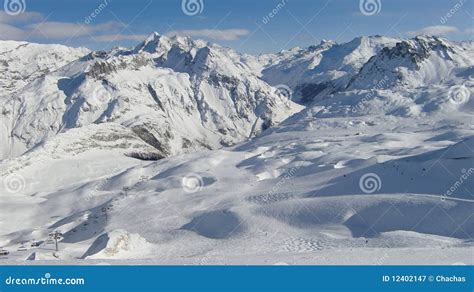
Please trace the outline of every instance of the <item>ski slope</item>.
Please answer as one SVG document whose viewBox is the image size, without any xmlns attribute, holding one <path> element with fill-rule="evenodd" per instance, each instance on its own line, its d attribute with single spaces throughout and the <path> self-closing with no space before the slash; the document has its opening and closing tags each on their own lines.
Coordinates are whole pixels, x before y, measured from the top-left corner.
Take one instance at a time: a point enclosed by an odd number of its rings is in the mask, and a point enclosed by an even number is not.
<svg viewBox="0 0 474 292">
<path fill-rule="evenodd" d="M 121 119 L 82 124 L 54 133 L 23 152 L 0 161 L 0 246 L 11 253 L 0 260 L 4 264 L 213 264 L 376 264 L 473 264 L 474 208 L 474 143 L 472 63 L 472 48 L 465 44 L 458 44 L 430 37 L 402 40 L 396 46 L 389 42 L 386 49 L 378 48 L 386 39 L 377 36 L 375 41 L 362 41 L 364 46 L 374 46 L 369 58 L 344 59 L 362 62 L 359 71 L 342 79 L 347 85 L 312 101 L 304 107 L 283 103 L 284 111 L 271 101 L 276 95 L 270 94 L 266 99 L 277 115 L 287 115 L 286 119 L 259 133 L 226 146 L 194 149 L 165 156 Z M 257 71 L 251 78 L 257 78 L 270 58 L 294 58 L 292 52 L 275 56 L 247 57 L 249 66 L 244 69 Z M 133 50 L 146 54 L 172 51 L 154 35 Z M 388 56 L 395 56 L 398 62 L 385 62 L 387 72 L 400 72 L 401 79 L 388 74 L 374 75 L 375 69 Z M 63 234 L 58 251 L 46 240 L 53 230 Z M 152 69 L 154 74 L 187 74 L 166 70 L 167 57 L 159 68 Z M 177 46 L 186 51 L 191 40 L 180 39 Z M 427 73 L 441 63 L 450 70 Z M 406 46 L 412 48 L 400 56 L 397 48 Z M 388 81 L 380 86 L 374 86 L 374 78 Z M 31 247 L 32 240 L 40 242 L 40 247 Z M 357 40 L 347 45 L 352 48 L 362 40 Z M 263 87 L 273 88 L 259 79 Z M 26 248 L 18 250 L 21 243 Z"/>
</svg>

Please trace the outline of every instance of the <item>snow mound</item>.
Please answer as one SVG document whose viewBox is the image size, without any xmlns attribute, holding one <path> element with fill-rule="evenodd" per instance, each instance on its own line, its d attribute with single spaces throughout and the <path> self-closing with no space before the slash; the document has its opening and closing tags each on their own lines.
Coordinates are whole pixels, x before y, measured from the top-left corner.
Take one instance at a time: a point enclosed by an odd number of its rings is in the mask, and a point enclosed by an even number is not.
<svg viewBox="0 0 474 292">
<path fill-rule="evenodd" d="M 89 259 L 132 259 L 145 258 L 149 257 L 151 252 L 154 248 L 154 245 L 150 243 L 139 235 L 137 234 L 131 234 L 124 230 L 118 229 L 119 230 L 114 230 L 98 237 L 83 257 Z"/>
<path fill-rule="evenodd" d="M 193 218 L 190 222 L 186 224 L 182 227 L 183 229 L 193 231 L 202 236 L 214 239 L 222 239 L 227 238 L 242 231 L 243 230 L 242 219 L 238 215 L 233 212 L 227 210 L 207 212 Z"/>
</svg>

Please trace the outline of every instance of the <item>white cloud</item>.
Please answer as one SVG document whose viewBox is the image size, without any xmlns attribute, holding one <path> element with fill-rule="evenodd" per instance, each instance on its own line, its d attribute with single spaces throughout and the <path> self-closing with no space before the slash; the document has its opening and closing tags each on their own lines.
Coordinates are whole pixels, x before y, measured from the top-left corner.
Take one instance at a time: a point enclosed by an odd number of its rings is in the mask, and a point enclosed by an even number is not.
<svg viewBox="0 0 474 292">
<path fill-rule="evenodd" d="M 406 34 L 411 37 L 419 35 L 426 35 L 443 36 L 454 33 L 458 33 L 459 29 L 453 26 L 450 26 L 439 25 L 435 26 L 431 26 L 423 28 L 419 30 L 413 31 L 408 31 Z"/>
<path fill-rule="evenodd" d="M 245 29 L 226 29 L 222 30 L 212 29 L 202 29 L 200 30 L 180 30 L 168 32 L 167 35 L 179 35 L 195 37 L 205 37 L 210 39 L 219 40 L 236 40 L 244 36 L 249 34 L 249 31 Z"/>
<path fill-rule="evenodd" d="M 109 22 L 95 25 L 76 23 L 54 22 L 43 22 L 41 23 L 36 23 L 28 25 L 26 28 L 30 30 L 35 36 L 42 37 L 49 39 L 64 39 L 74 37 L 78 37 L 83 36 L 92 35 L 97 32 L 102 31 L 106 31 L 119 29 L 122 25 L 116 22 Z"/>
<path fill-rule="evenodd" d="M 43 14 L 36 12 L 26 12 L 16 15 L 10 15 L 0 10 L 0 40 L 16 40 L 39 39 L 45 40 L 52 39 L 57 40 L 89 36 L 93 36 L 98 33 L 106 31 L 110 33 L 118 32 L 124 26 L 118 22 L 110 22 L 95 24 L 61 22 L 47 21 Z M 117 40 L 124 39 L 132 39 L 131 37 L 118 35 Z"/>
<path fill-rule="evenodd" d="M 117 22 L 110 22 L 94 24 L 48 21 L 43 14 L 36 12 L 25 12 L 15 16 L 9 15 L 3 11 L 0 11 L 0 40 L 33 40 L 37 39 L 44 40 L 66 40 L 72 38 L 90 37 L 97 42 L 109 42 L 129 40 L 134 41 L 140 41 L 146 38 L 146 35 L 138 34 L 123 34 L 119 32 L 124 26 Z M 221 30 L 217 29 L 181 30 L 171 31 L 166 35 L 184 35 L 194 37 L 200 37 L 217 40 L 236 40 L 250 33 L 245 29 L 234 28 Z"/>
<path fill-rule="evenodd" d="M 469 29 L 465 29 L 464 32 L 466 34 L 474 35 L 474 28 L 467 28 Z"/>
<path fill-rule="evenodd" d="M 42 23 L 37 23 L 28 25 L 27 28 L 29 30 L 36 36 L 42 36 L 48 39 L 61 39 L 76 36 L 81 36 L 86 35 L 91 32 L 92 27 L 88 27 L 84 25 L 75 24 L 73 23 L 51 22 L 44 22 Z"/>
<path fill-rule="evenodd" d="M 36 39 L 50 39 L 57 40 L 82 37 L 87 36 L 93 36 L 96 34 L 104 31 L 111 32 L 117 31 L 123 27 L 123 25 L 117 22 L 109 22 L 97 24 L 74 23 L 46 21 L 44 22 L 38 22 L 27 24 L 21 26 L 5 23 L 0 21 L 0 39 L 5 40 L 15 40 Z M 36 15 L 35 17 L 29 19 L 36 19 Z"/>
<path fill-rule="evenodd" d="M 17 15 L 10 15 L 3 11 L 0 11 L 0 23 L 5 23 L 3 24 L 10 23 L 18 23 L 33 22 L 37 22 L 45 20 L 43 14 L 36 12 L 24 12 Z"/>
<path fill-rule="evenodd" d="M 24 40 L 27 36 L 27 32 L 23 31 L 23 30 L 11 25 L 7 24 L 0 23 L 0 40 Z"/>
</svg>

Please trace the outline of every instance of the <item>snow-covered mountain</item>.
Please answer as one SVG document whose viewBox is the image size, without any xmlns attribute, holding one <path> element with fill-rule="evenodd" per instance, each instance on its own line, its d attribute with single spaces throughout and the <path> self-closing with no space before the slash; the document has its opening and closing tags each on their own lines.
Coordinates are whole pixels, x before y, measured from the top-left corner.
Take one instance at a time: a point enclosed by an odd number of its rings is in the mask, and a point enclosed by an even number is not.
<svg viewBox="0 0 474 292">
<path fill-rule="evenodd" d="M 252 70 L 245 57 L 229 49 L 184 37 L 167 37 L 154 33 L 141 44 L 130 50 L 115 49 L 110 52 L 93 52 L 33 81 L 17 92 L 4 104 L 0 119 L 4 129 L 2 139 L 2 157 L 10 157 L 20 154 L 63 131 L 96 123 L 116 123 L 132 130 L 136 135 L 155 148 L 162 157 L 203 149 L 213 149 L 234 144 L 254 136 L 297 111 L 298 107 L 259 78 Z"/>
<path fill-rule="evenodd" d="M 0 116 L 9 140 L 1 146 L 7 159 L 0 161 L 0 244 L 12 253 L 5 262 L 16 263 L 28 260 L 101 263 L 208 264 L 410 264 L 472 264 L 474 164 L 473 42 L 454 43 L 441 38 L 425 37 L 403 40 L 380 37 L 362 37 L 345 44 L 326 41 L 313 47 L 253 57 L 229 49 L 184 37 L 166 37 L 155 33 L 134 48 L 91 53 L 29 83 L 3 104 L 7 110 Z M 272 85 L 286 84 L 308 101 L 304 108 L 290 103 Z M 53 230 L 64 233 L 59 252 L 51 253 L 51 245 L 44 241 Z M 19 242 L 40 241 L 40 247 L 17 250 Z M 302 96 L 303 90 L 313 87 L 327 88 Z"/>
<path fill-rule="evenodd" d="M 386 115 L 405 117 L 429 117 L 434 119 L 451 117 L 454 123 L 461 121 L 472 122 L 471 117 L 474 106 L 474 100 L 470 97 L 474 91 L 473 75 L 474 71 L 474 49 L 463 43 L 457 43 L 436 37 L 429 37 L 425 36 L 399 42 L 393 47 L 386 47 L 370 59 L 350 81 L 345 89 L 326 96 L 327 100 L 322 100 L 317 104 L 322 107 L 318 114 L 319 117 L 356 116 L 371 114 Z"/>
<path fill-rule="evenodd" d="M 280 85 L 285 85 L 289 87 L 293 90 L 293 100 L 303 103 L 307 103 L 318 97 L 324 97 L 328 94 L 344 89 L 353 76 L 355 76 L 358 72 L 369 59 L 384 48 L 391 48 L 401 40 L 379 36 L 373 36 L 371 37 L 359 37 L 347 43 L 338 44 L 332 41 L 322 41 L 319 45 L 311 46 L 307 48 L 281 52 L 275 55 L 265 55 L 261 57 L 264 68 L 262 72 L 262 78 L 270 84 L 275 86 Z"/>
<path fill-rule="evenodd" d="M 6 98 L 14 92 L 20 89 L 30 82 L 39 77 L 54 71 L 59 68 L 85 55 L 91 51 L 85 48 L 73 48 L 60 45 L 46 45 L 14 41 L 0 41 L 0 89 L 0 98 L 4 97 Z"/>
<path fill-rule="evenodd" d="M 354 89 L 368 89 L 374 85 L 371 81 L 380 79 L 382 77 L 387 80 L 378 89 L 386 89 L 396 86 L 401 87 L 414 88 L 432 85 L 439 85 L 447 82 L 451 79 L 456 78 L 458 74 L 465 76 L 469 76 L 474 72 L 472 67 L 474 63 L 474 51 L 470 48 L 457 43 L 453 43 L 438 37 L 420 36 L 413 39 L 401 41 L 394 47 L 386 47 L 370 59 L 353 78 L 347 88 Z"/>
</svg>

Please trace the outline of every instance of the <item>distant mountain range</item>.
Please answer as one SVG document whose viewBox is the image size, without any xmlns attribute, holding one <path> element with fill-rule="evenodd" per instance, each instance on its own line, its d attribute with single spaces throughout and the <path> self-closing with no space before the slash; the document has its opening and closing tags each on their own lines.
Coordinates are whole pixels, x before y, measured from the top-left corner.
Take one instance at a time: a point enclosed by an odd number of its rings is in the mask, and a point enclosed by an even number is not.
<svg viewBox="0 0 474 292">
<path fill-rule="evenodd" d="M 455 43 L 435 37 L 418 37 L 407 41 L 379 36 L 357 38 L 341 45 L 331 41 L 322 41 L 319 45 L 259 56 L 242 55 L 230 49 L 187 37 L 169 37 L 154 33 L 133 49 L 116 48 L 108 52 L 91 52 L 83 48 L 75 49 L 57 45 L 40 45 L 21 42 L 5 41 L 0 43 L 1 78 L 3 103 L 0 121 L 3 129 L 1 157 L 6 158 L 18 155 L 65 130 L 101 123 L 117 123 L 156 149 L 154 153 L 142 154 L 151 159 L 195 151 L 199 149 L 214 149 L 243 141 L 280 122 L 302 108 L 292 102 L 304 104 L 327 98 L 332 94 L 357 89 L 417 88 L 433 84 L 448 84 L 457 74 L 468 76 L 472 74 L 473 42 Z M 291 89 L 292 96 L 278 89 L 283 85 Z"/>
</svg>

